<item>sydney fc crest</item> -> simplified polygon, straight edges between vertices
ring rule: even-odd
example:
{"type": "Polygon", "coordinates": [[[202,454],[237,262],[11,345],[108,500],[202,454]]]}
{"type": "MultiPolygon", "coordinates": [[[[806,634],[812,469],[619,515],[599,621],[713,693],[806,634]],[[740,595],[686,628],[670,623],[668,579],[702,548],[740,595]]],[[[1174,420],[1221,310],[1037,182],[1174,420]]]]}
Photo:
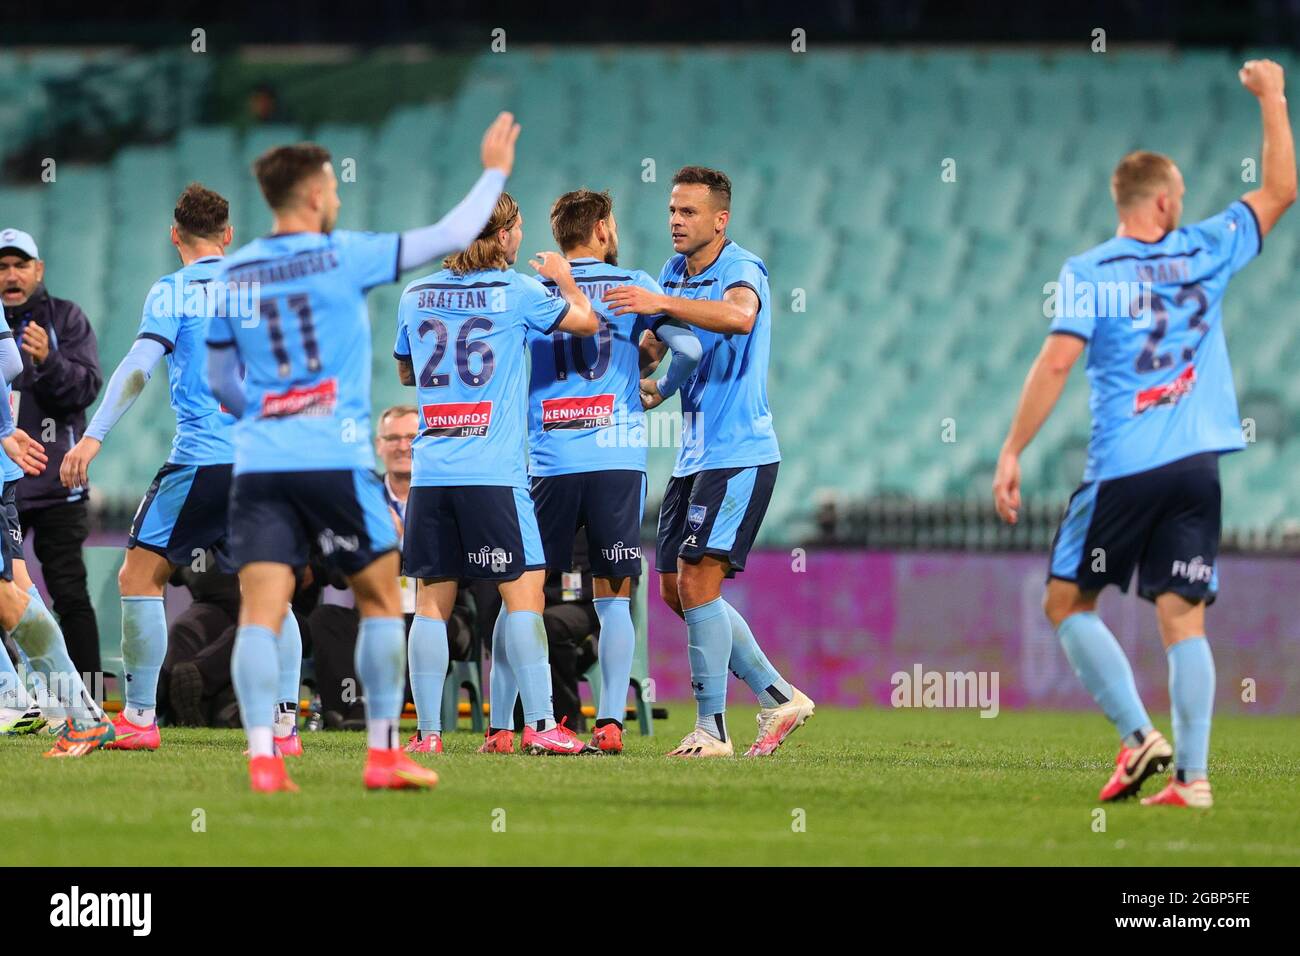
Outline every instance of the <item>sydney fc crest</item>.
{"type": "Polygon", "coordinates": [[[697,505],[689,506],[687,517],[688,523],[692,530],[698,531],[704,522],[707,512],[707,508],[703,505],[697,505]]]}

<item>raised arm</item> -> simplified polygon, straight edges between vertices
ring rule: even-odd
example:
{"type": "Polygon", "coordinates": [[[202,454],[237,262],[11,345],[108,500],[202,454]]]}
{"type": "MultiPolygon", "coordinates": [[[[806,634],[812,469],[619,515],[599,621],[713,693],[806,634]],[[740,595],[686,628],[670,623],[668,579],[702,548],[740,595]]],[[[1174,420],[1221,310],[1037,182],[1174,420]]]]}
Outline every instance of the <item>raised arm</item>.
{"type": "Polygon", "coordinates": [[[487,130],[482,143],[483,174],[463,200],[436,224],[402,232],[399,270],[414,268],[465,248],[475,239],[487,223],[513,166],[516,142],[521,128],[509,112],[501,112],[487,130]]]}
{"type": "Polygon", "coordinates": [[[83,487],[88,481],[88,467],[101,449],[103,441],[120,418],[135,403],[151,376],[153,369],[166,352],[164,346],[154,338],[137,338],[110,378],[104,398],[86,430],[84,435],[65,456],[60,467],[60,480],[65,487],[72,488],[83,487]]]}
{"type": "Polygon", "coordinates": [[[1297,198],[1297,174],[1293,134],[1290,126],[1284,89],[1284,69],[1272,60],[1252,60],[1246,62],[1239,72],[1239,78],[1244,87],[1259,101],[1262,129],[1261,172],[1260,188],[1247,193],[1243,198],[1256,215],[1261,236],[1265,236],[1297,198]]]}
{"type": "Polygon", "coordinates": [[[995,505],[1000,516],[1007,523],[1016,524],[1020,505],[1020,472],[1019,457],[1046,420],[1061,395],[1071,370],[1086,345],[1083,339],[1071,334],[1050,334],[1028,373],[1014,417],[1000,454],[993,486],[995,505]]]}

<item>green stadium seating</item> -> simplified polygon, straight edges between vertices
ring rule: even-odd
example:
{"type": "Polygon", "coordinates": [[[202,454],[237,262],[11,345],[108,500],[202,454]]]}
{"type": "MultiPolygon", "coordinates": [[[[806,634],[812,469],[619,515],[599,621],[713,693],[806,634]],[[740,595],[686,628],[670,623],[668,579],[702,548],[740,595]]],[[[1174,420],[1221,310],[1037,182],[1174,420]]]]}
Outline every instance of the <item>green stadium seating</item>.
{"type": "MultiPolygon", "coordinates": [[[[762,51],[553,49],[479,56],[449,100],[377,109],[372,123],[236,128],[193,125],[198,111],[173,102],[179,132],[167,144],[121,149],[104,168],[59,167],[57,184],[0,188],[0,217],[35,234],[49,266],[52,292],[78,299],[91,316],[108,366],[130,347],[148,285],[176,265],[165,231],[176,190],[196,178],[231,198],[237,245],[268,229],[270,218],[248,170],[252,159],[271,144],[312,136],[342,159],[356,159],[355,180],[341,182],[344,228],[401,229],[439,218],[475,180],[481,130],[497,109],[512,108],[524,124],[519,163],[509,185],[525,213],[522,272],[532,251],[553,246],[547,214],[558,193],[581,186],[613,191],[624,263],[656,275],[670,253],[666,228],[669,179],[685,162],[722,165],[734,180],[731,235],[768,263],[774,305],[769,390],[785,462],[761,540],[780,543],[809,520],[819,488],[852,495],[982,496],[1023,376],[1046,332],[1044,284],[1056,281],[1062,262],[1114,233],[1108,174],[1124,151],[1143,146],[1172,154],[1187,179],[1186,221],[1211,215],[1252,187],[1244,160],[1259,161],[1258,114],[1238,87],[1227,51],[1084,53],[995,50],[827,50],[807,59],[762,51]],[[940,421],[955,419],[958,441],[940,441],[940,421]],[[955,160],[955,180],[942,176],[946,159],[955,160]]],[[[1289,303],[1300,295],[1297,232],[1289,218],[1267,238],[1268,253],[1241,273],[1227,299],[1224,318],[1245,417],[1255,422],[1258,439],[1224,469],[1228,524],[1257,528],[1300,511],[1300,433],[1290,425],[1300,411],[1300,333],[1288,319],[1289,303]]],[[[142,398],[149,412],[128,416],[94,468],[99,495],[134,500],[165,454],[171,423],[163,385],[151,385],[142,398]]],[[[1025,455],[1026,495],[1063,499],[1079,481],[1089,425],[1085,378],[1076,373],[1038,441],[1025,455]]],[[[91,68],[75,56],[27,57],[0,53],[0,75],[14,92],[0,106],[0,137],[26,124],[22,137],[0,139],[11,150],[39,134],[47,80],[91,68]]],[[[371,293],[375,407],[412,398],[393,376],[391,348],[400,283],[371,293]]],[[[651,449],[649,507],[656,505],[676,450],[651,449]]],[[[192,66],[169,63],[121,74],[156,85],[192,66]]],[[[106,56],[94,68],[126,70],[126,58],[106,56]]],[[[127,114],[134,108],[109,90],[104,101],[127,114]]]]}

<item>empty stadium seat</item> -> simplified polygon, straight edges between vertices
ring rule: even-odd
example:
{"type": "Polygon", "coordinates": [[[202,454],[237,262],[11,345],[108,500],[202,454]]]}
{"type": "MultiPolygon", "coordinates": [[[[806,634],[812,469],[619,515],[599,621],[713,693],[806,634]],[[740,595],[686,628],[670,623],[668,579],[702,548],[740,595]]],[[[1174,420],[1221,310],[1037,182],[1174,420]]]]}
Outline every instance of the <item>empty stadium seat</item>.
{"type": "MultiPolygon", "coordinates": [[[[309,135],[355,165],[355,181],[341,181],[342,227],[387,230],[417,226],[442,216],[477,178],[479,139],[496,110],[513,108],[525,126],[510,187],[525,213],[525,241],[518,269],[528,275],[527,254],[553,245],[547,216],[555,196],[581,185],[613,191],[624,264],[656,274],[671,253],[666,228],[670,176],[683,163],[719,164],[733,178],[731,237],[766,260],[774,296],[770,396],[785,459],[762,540],[809,518],[814,487],[862,496],[895,491],[923,497],[982,495],[1025,373],[1048,329],[1044,285],[1056,280],[1064,261],[1114,234],[1109,173],[1126,150],[1141,147],[1169,153],[1188,182],[1185,221],[1211,216],[1250,188],[1260,146],[1257,111],[1237,85],[1228,53],[1218,50],[1106,54],[997,50],[826,50],[806,59],[756,51],[554,49],[475,59],[449,100],[399,105],[364,125],[230,127],[186,125],[165,145],[121,149],[104,168],[60,167],[57,184],[0,188],[0,218],[35,234],[49,265],[52,291],[80,300],[94,323],[108,367],[129,347],[150,282],[176,265],[165,227],[178,188],[197,179],[230,197],[238,246],[271,223],[248,166],[265,147],[309,135]],[[958,441],[942,443],[937,431],[946,416],[955,419],[958,441]],[[710,122],[683,122],[683,103],[710,122]]],[[[1267,238],[1265,255],[1241,272],[1226,300],[1225,321],[1244,417],[1254,421],[1258,439],[1224,468],[1227,523],[1253,527],[1300,510],[1300,437],[1290,425],[1300,411],[1300,335],[1288,318],[1289,302],[1299,295],[1296,228],[1288,218],[1267,238]]],[[[1087,385],[1080,368],[1025,460],[1026,493],[1063,499],[1080,479],[1088,432],[1087,385]]],[[[128,416],[120,426],[133,440],[111,443],[94,467],[99,494],[133,500],[147,484],[170,433],[165,388],[157,383],[142,398],[151,414],[128,416]]],[[[57,56],[36,65],[0,55],[0,74],[13,92],[0,107],[0,133],[37,123],[43,88],[33,75],[63,75],[79,66],[57,56]]],[[[391,355],[399,283],[371,293],[375,407],[412,399],[393,374],[391,355]]],[[[649,463],[651,504],[661,493],[676,449],[653,448],[649,463]]]]}

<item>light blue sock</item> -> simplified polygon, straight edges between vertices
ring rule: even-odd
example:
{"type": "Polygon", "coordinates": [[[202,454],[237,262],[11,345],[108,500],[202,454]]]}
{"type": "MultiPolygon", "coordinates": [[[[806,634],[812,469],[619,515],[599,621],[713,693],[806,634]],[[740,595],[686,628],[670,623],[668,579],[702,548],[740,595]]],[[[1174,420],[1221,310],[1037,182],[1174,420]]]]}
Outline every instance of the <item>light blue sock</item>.
{"type": "Polygon", "coordinates": [[[548,647],[542,615],[529,611],[508,612],[505,627],[505,640],[510,664],[518,684],[523,703],[525,722],[541,729],[547,729],[554,721],[548,647]]]}
{"type": "Polygon", "coordinates": [[[5,648],[0,645],[0,708],[6,708],[26,710],[29,706],[28,696],[14,664],[5,648]]]}
{"type": "Polygon", "coordinates": [[[417,712],[418,728],[422,736],[428,733],[441,733],[442,727],[441,717],[443,692],[450,658],[446,621],[416,614],[409,635],[408,659],[411,685],[417,712]]]}
{"type": "Polygon", "coordinates": [[[134,708],[152,710],[156,707],[156,695],[159,674],[166,655],[168,638],[164,599],[160,596],[130,596],[121,598],[122,628],[122,653],[125,676],[125,706],[134,708]]]}
{"type": "MultiPolygon", "coordinates": [[[[44,680],[34,667],[27,653],[15,640],[13,646],[16,650],[18,659],[16,664],[20,669],[20,677],[25,679],[28,702],[29,706],[40,706],[40,700],[45,693],[44,680]]],[[[8,631],[8,636],[13,637],[13,633],[8,631]]]]}
{"type": "Polygon", "coordinates": [[[1196,636],[1176,643],[1166,651],[1169,670],[1169,688],[1176,753],[1176,769],[1179,780],[1183,782],[1207,778],[1208,753],[1216,680],[1216,675],[1212,652],[1205,636],[1196,636]]]}
{"type": "Polygon", "coordinates": [[[1131,667],[1120,645],[1096,612],[1080,612],[1067,617],[1057,629],[1057,635],[1077,676],[1128,745],[1136,746],[1139,734],[1144,736],[1152,731],[1153,727],[1138,694],[1131,667]]]}
{"type": "Polygon", "coordinates": [[[361,620],[355,655],[356,672],[364,687],[364,701],[367,720],[399,721],[402,710],[405,680],[405,651],[406,637],[403,618],[368,617],[361,620]]]}
{"type": "Polygon", "coordinates": [[[291,607],[286,609],[277,641],[277,657],[278,669],[276,699],[274,711],[274,737],[281,738],[295,734],[297,727],[303,653],[300,627],[291,607]]]}
{"type": "Polygon", "coordinates": [[[711,733],[725,740],[725,729],[720,717],[725,714],[727,683],[727,665],[732,650],[732,628],[725,604],[720,597],[706,604],[683,611],[688,633],[688,649],[693,693],[697,703],[697,725],[711,733]]]}
{"type": "Polygon", "coordinates": [[[781,676],[771,664],[757,643],[752,631],[741,614],[724,599],[720,598],[731,622],[732,646],[728,668],[753,691],[762,707],[771,708],[789,702],[793,695],[793,688],[781,676]]]}
{"type": "Polygon", "coordinates": [[[293,611],[287,610],[277,642],[278,673],[276,703],[283,705],[290,705],[296,715],[301,687],[301,671],[303,656],[301,631],[293,611]]]}
{"type": "Polygon", "coordinates": [[[518,697],[518,686],[513,669],[510,665],[505,637],[506,609],[503,603],[494,625],[492,641],[492,664],[490,676],[490,729],[501,730],[513,730],[515,704],[518,697]]]}
{"type": "Polygon", "coordinates": [[[56,717],[66,717],[75,722],[84,722],[102,719],[102,712],[88,692],[67,651],[65,640],[57,623],[46,607],[38,590],[33,586],[26,591],[30,599],[29,604],[11,636],[27,656],[31,669],[42,677],[48,697],[48,707],[56,717]]]}
{"type": "Polygon", "coordinates": [[[242,625],[237,630],[231,665],[231,673],[243,727],[248,733],[260,729],[270,732],[273,726],[279,669],[279,663],[276,634],[268,628],[258,625],[242,625]]]}
{"type": "Polygon", "coordinates": [[[630,612],[630,598],[610,597],[593,599],[594,607],[600,623],[599,648],[599,662],[601,677],[601,690],[597,720],[616,720],[621,726],[626,712],[626,702],[635,647],[636,635],[630,612]]]}

